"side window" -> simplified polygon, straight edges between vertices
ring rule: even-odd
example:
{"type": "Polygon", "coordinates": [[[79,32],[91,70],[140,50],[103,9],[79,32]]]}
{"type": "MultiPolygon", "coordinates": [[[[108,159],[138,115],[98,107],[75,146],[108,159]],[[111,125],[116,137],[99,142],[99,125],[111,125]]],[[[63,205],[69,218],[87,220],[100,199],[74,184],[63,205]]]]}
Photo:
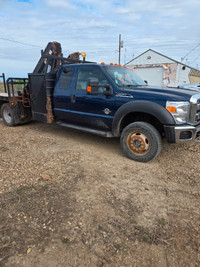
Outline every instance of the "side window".
{"type": "Polygon", "coordinates": [[[74,69],[75,68],[71,68],[65,67],[67,68],[64,68],[60,77],[59,84],[60,89],[66,90],[70,88],[71,80],[73,75],[74,69]]]}
{"type": "MultiPolygon", "coordinates": [[[[83,67],[79,67],[77,79],[76,85],[76,89],[86,90],[87,88],[88,77],[89,78],[96,78],[99,80],[99,84],[101,85],[105,85],[109,83],[108,82],[101,70],[97,67],[87,67],[81,66],[83,67]]],[[[100,92],[102,92],[106,91],[106,88],[102,86],[96,89],[100,92]]]]}

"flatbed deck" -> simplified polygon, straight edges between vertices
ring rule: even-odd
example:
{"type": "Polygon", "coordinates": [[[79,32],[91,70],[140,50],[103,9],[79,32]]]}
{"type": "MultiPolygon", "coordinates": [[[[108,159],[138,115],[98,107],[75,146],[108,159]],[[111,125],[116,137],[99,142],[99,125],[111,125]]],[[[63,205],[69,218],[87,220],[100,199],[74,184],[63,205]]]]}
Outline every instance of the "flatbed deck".
{"type": "Polygon", "coordinates": [[[0,100],[8,101],[8,93],[7,93],[3,92],[5,93],[1,92],[0,93],[0,100]]]}
{"type": "Polygon", "coordinates": [[[0,96],[4,97],[8,97],[8,93],[0,93],[0,96]]]}

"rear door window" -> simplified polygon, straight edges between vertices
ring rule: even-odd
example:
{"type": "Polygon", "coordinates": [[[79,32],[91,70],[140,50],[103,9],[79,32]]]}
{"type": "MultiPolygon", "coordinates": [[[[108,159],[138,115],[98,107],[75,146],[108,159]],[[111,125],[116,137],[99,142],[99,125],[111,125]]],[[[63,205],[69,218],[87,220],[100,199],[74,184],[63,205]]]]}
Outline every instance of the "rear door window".
{"type": "Polygon", "coordinates": [[[64,68],[60,77],[59,84],[59,88],[63,90],[65,90],[70,89],[71,82],[74,71],[74,68],[70,68],[72,67],[68,68],[66,68],[68,67],[64,68]]]}

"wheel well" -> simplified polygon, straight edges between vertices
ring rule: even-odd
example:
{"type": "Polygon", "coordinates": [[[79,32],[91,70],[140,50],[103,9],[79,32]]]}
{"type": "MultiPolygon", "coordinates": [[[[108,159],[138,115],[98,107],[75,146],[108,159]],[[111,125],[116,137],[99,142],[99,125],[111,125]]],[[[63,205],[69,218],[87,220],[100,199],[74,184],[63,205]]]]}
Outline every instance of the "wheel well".
{"type": "Polygon", "coordinates": [[[138,121],[148,122],[149,123],[155,127],[161,135],[162,136],[166,135],[165,134],[164,128],[161,122],[155,117],[147,113],[137,112],[133,112],[128,114],[122,119],[120,127],[120,133],[122,132],[125,127],[131,123],[138,121]]]}

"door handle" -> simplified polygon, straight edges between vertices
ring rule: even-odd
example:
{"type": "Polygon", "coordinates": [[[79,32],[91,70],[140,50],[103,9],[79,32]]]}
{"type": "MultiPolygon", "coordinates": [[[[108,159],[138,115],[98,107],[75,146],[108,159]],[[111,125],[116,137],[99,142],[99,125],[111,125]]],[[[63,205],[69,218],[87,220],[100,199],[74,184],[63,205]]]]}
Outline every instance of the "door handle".
{"type": "Polygon", "coordinates": [[[71,103],[75,103],[76,101],[76,96],[75,95],[71,95],[71,103]]]}

